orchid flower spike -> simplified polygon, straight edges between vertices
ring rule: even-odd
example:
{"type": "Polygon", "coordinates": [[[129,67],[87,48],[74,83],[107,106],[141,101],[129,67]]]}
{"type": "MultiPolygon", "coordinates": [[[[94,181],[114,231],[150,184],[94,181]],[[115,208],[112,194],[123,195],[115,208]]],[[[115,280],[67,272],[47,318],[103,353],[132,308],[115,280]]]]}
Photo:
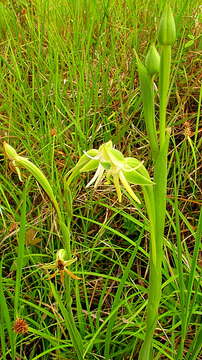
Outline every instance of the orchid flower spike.
{"type": "Polygon", "coordinates": [[[153,185],[153,184],[147,171],[142,162],[134,158],[130,157],[124,157],[122,153],[114,148],[111,141],[110,141],[100,146],[98,150],[92,149],[84,153],[75,167],[72,171],[86,172],[95,171],[94,175],[87,185],[88,187],[94,184],[94,188],[97,188],[105,177],[113,182],[116,190],[119,202],[121,203],[122,199],[121,184],[130,196],[138,203],[140,203],[139,199],[134,192],[130,185],[130,184],[146,186],[149,185],[153,185]]]}

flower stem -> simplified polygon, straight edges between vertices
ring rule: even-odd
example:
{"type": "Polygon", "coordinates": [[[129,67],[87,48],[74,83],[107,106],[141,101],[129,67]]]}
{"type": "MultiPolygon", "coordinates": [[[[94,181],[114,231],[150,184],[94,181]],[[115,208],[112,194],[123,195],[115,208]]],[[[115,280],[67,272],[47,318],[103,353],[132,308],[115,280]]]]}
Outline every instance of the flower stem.
{"type": "Polygon", "coordinates": [[[170,130],[166,131],[166,110],[168,101],[169,79],[170,75],[171,53],[171,45],[163,45],[162,48],[160,63],[160,126],[159,124],[160,132],[160,149],[156,158],[152,152],[152,156],[154,165],[154,193],[153,198],[150,196],[147,201],[147,194],[145,197],[145,201],[150,222],[151,242],[150,273],[149,282],[148,301],[145,338],[140,351],[139,360],[152,360],[152,343],[154,331],[155,330],[158,317],[158,312],[161,296],[162,270],[163,246],[166,206],[167,171],[167,161],[168,147],[170,135],[170,130]],[[152,217],[152,209],[155,214],[155,221],[154,218],[154,214],[152,217]],[[148,204],[154,201],[154,205],[148,204]]]}
{"type": "Polygon", "coordinates": [[[160,147],[161,149],[163,145],[165,140],[166,124],[166,111],[168,100],[169,80],[170,75],[171,55],[171,46],[169,45],[165,45],[161,47],[163,48],[162,49],[160,61],[160,85],[159,83],[160,89],[160,147]]]}
{"type": "Polygon", "coordinates": [[[165,140],[164,146],[160,152],[155,164],[154,173],[154,181],[155,183],[154,188],[145,187],[144,193],[145,201],[150,222],[151,249],[150,268],[148,299],[145,340],[144,341],[139,356],[139,360],[148,360],[152,359],[152,350],[151,352],[153,335],[156,325],[158,317],[158,311],[161,295],[162,269],[163,248],[164,226],[165,222],[166,204],[167,167],[167,155],[170,133],[171,132],[167,132],[165,140]]]}
{"type": "Polygon", "coordinates": [[[154,102],[154,84],[152,78],[149,74],[146,68],[141,62],[136,54],[137,63],[138,67],[138,71],[140,82],[140,87],[142,95],[143,106],[144,116],[146,127],[148,137],[152,154],[152,158],[155,159],[158,153],[159,148],[157,139],[157,135],[155,119],[154,102]]]}
{"type": "MultiPolygon", "coordinates": [[[[145,338],[139,356],[139,360],[152,360],[152,340],[158,317],[158,312],[161,296],[162,270],[163,248],[164,229],[165,225],[166,203],[167,173],[167,157],[170,134],[170,130],[166,131],[166,110],[168,101],[169,79],[170,75],[171,53],[171,45],[163,45],[162,48],[160,63],[160,149],[156,158],[153,157],[154,165],[154,199],[155,225],[155,241],[153,238],[153,224],[151,221],[151,249],[150,272],[149,285],[146,330],[145,338]],[[154,241],[156,245],[156,257],[154,257],[152,248],[154,248],[153,243],[154,241]]],[[[150,215],[150,221],[152,220],[150,215]]]]}

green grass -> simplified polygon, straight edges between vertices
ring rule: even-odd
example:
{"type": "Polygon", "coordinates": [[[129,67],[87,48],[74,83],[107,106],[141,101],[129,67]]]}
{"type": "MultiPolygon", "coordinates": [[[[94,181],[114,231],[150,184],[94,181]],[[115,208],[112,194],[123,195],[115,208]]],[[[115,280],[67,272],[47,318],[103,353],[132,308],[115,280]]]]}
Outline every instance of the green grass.
{"type": "MultiPolygon", "coordinates": [[[[127,156],[134,156],[145,163],[152,177],[153,171],[143,118],[134,47],[143,60],[157,28],[164,1],[100,0],[61,0],[9,1],[5,0],[0,2],[0,61],[1,65],[0,88],[0,140],[9,142],[21,155],[29,158],[33,163],[41,168],[49,180],[65,217],[67,212],[63,191],[63,178],[86,149],[99,147],[102,143],[110,140],[127,156]]],[[[200,186],[201,110],[200,59],[201,41],[199,37],[201,16],[198,1],[177,0],[172,2],[177,28],[177,40],[174,46],[172,62],[172,84],[167,114],[168,122],[172,129],[169,151],[168,198],[164,250],[162,295],[158,322],[153,344],[155,353],[155,359],[190,360],[199,358],[202,335],[201,324],[201,264],[200,251],[201,247],[200,186]],[[194,40],[190,44],[190,35],[194,40]]],[[[71,225],[71,240],[72,252],[79,260],[70,269],[83,280],[71,282],[74,319],[83,339],[86,360],[104,359],[106,351],[110,350],[110,359],[131,360],[137,358],[144,335],[145,327],[144,316],[147,304],[149,243],[148,238],[148,223],[144,206],[129,205],[126,195],[122,204],[118,204],[113,186],[104,185],[96,190],[84,189],[88,181],[88,175],[82,175],[72,188],[73,200],[73,217],[71,225]]],[[[57,250],[63,247],[63,241],[58,226],[55,212],[46,195],[28,171],[22,170],[23,184],[18,177],[1,150],[0,165],[0,250],[1,258],[0,281],[0,359],[76,359],[76,354],[68,333],[66,310],[66,295],[59,279],[48,281],[41,265],[51,262],[57,250]],[[22,335],[13,332],[13,323],[16,316],[25,319],[29,326],[29,332],[22,335]]]]}

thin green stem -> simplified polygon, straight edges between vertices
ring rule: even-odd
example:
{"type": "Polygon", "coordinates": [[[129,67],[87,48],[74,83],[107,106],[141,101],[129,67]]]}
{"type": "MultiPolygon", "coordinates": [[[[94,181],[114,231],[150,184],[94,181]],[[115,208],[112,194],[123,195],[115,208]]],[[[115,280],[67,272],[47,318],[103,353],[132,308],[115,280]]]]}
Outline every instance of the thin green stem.
{"type": "MultiPolygon", "coordinates": [[[[71,284],[71,278],[66,276],[64,281],[65,293],[66,307],[60,300],[58,303],[61,310],[65,319],[70,336],[78,357],[78,359],[83,359],[83,344],[81,336],[76,326],[72,310],[71,284]]],[[[60,211],[58,218],[63,240],[64,247],[66,251],[67,255],[67,259],[71,259],[72,255],[71,250],[71,231],[70,233],[72,214],[72,199],[71,192],[68,185],[65,182],[64,190],[64,194],[66,198],[67,217],[65,222],[60,211]]],[[[55,291],[55,296],[57,296],[56,293],[55,291]]]]}
{"type": "Polygon", "coordinates": [[[154,190],[153,186],[144,186],[143,188],[144,198],[147,210],[148,218],[149,216],[150,227],[151,247],[151,260],[154,265],[156,264],[157,258],[156,238],[155,229],[156,220],[155,211],[154,194],[154,190]]]}
{"type": "MultiPolygon", "coordinates": [[[[164,228],[165,224],[166,204],[167,171],[167,157],[170,132],[169,130],[166,134],[166,110],[168,99],[169,79],[170,75],[171,53],[171,46],[162,46],[162,50],[160,64],[160,151],[155,159],[153,155],[154,165],[154,203],[155,225],[151,224],[151,249],[150,272],[149,286],[148,303],[145,339],[139,355],[139,360],[152,360],[152,340],[158,317],[158,310],[161,297],[162,268],[163,248],[164,228]],[[154,247],[153,243],[155,243],[156,257],[154,257],[154,252],[152,253],[154,247]],[[154,235],[152,228],[154,225],[155,231],[154,235]],[[155,234],[155,240],[152,238],[155,234]]],[[[150,211],[147,204],[148,216],[150,211]]],[[[150,215],[150,220],[154,221],[150,215]]],[[[146,205],[147,203],[147,199],[145,199],[146,205]]],[[[151,197],[149,199],[150,202],[151,197]]]]}
{"type": "Polygon", "coordinates": [[[148,215],[150,224],[150,236],[151,240],[150,247],[150,255],[151,253],[150,262],[150,277],[149,281],[148,304],[147,309],[146,330],[145,339],[139,354],[139,360],[143,360],[150,359],[151,353],[151,345],[153,336],[153,332],[157,321],[158,303],[160,296],[158,289],[156,289],[155,284],[159,275],[158,266],[158,260],[156,244],[156,235],[155,231],[156,221],[155,213],[154,192],[154,187],[143,187],[144,197],[148,215]]]}
{"type": "MultiPolygon", "coordinates": [[[[7,302],[7,298],[5,294],[5,290],[4,288],[2,271],[3,267],[3,259],[1,259],[0,262],[0,312],[1,328],[3,333],[5,328],[4,323],[5,323],[8,334],[7,334],[9,339],[10,345],[11,351],[10,349],[11,354],[11,358],[14,359],[16,358],[15,353],[16,355],[16,335],[13,331],[12,327],[12,323],[9,308],[7,302]]],[[[0,351],[3,351],[3,347],[2,350],[0,351]]]]}
{"type": "Polygon", "coordinates": [[[154,102],[154,86],[152,78],[149,74],[146,68],[141,62],[136,54],[138,68],[138,72],[140,81],[140,87],[142,95],[143,106],[144,116],[146,127],[147,133],[149,140],[150,145],[152,154],[152,158],[155,160],[158,153],[159,148],[157,139],[157,135],[155,119],[154,102]]]}
{"type": "Polygon", "coordinates": [[[162,46],[162,49],[160,61],[160,125],[160,148],[162,148],[165,140],[166,122],[166,109],[168,101],[169,80],[170,75],[171,55],[171,46],[167,45],[169,46],[162,46]]]}
{"type": "Polygon", "coordinates": [[[202,94],[202,83],[201,85],[199,97],[198,106],[198,108],[196,122],[195,129],[194,144],[195,148],[197,144],[197,139],[199,135],[199,128],[200,120],[201,110],[202,94]]]}
{"type": "Polygon", "coordinates": [[[147,210],[150,222],[151,247],[150,270],[148,301],[146,325],[146,331],[145,338],[139,356],[139,360],[148,360],[152,359],[152,340],[158,317],[158,311],[161,295],[162,268],[163,248],[164,229],[166,208],[166,196],[167,174],[167,155],[170,133],[168,132],[165,138],[164,146],[160,152],[155,164],[154,171],[154,190],[153,194],[150,187],[145,187],[144,193],[147,210]]]}
{"type": "Polygon", "coordinates": [[[25,187],[23,191],[22,200],[21,216],[20,225],[20,229],[18,239],[18,247],[17,252],[18,254],[17,259],[16,280],[15,288],[14,307],[14,314],[15,319],[19,317],[20,317],[19,300],[21,294],[22,278],[22,274],[24,258],[25,237],[26,231],[26,201],[29,178],[28,180],[25,187]]]}

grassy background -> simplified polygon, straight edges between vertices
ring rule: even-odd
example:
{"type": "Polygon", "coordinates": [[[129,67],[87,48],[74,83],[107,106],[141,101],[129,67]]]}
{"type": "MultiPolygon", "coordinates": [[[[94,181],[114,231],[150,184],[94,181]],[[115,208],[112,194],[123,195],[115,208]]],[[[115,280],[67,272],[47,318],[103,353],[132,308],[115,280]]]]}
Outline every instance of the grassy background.
{"type": "MultiPolygon", "coordinates": [[[[64,210],[63,177],[84,151],[111,139],[117,148],[125,154],[143,160],[152,175],[150,156],[144,125],[134,52],[134,47],[143,60],[150,43],[156,40],[156,33],[164,1],[104,0],[32,0],[0,1],[0,102],[1,140],[8,142],[42,169],[49,179],[64,210]]],[[[201,137],[200,108],[202,92],[200,88],[201,12],[200,1],[175,0],[171,2],[174,11],[177,29],[177,40],[173,50],[172,85],[168,110],[168,121],[172,129],[169,159],[168,199],[163,280],[163,292],[159,321],[154,340],[155,359],[179,359],[178,352],[181,346],[184,360],[198,359],[201,341],[200,316],[201,291],[200,284],[201,259],[198,255],[200,244],[200,234],[197,230],[200,204],[200,178],[201,168],[200,157],[201,137]]],[[[72,189],[74,197],[74,220],[72,224],[72,251],[78,258],[77,265],[73,269],[84,281],[72,281],[73,297],[73,307],[78,327],[87,346],[86,359],[103,359],[105,342],[110,343],[111,359],[136,359],[144,332],[144,315],[147,302],[148,264],[148,251],[147,222],[143,207],[128,206],[127,198],[119,206],[113,188],[105,186],[93,191],[84,187],[88,180],[84,174],[72,189]],[[111,322],[111,336],[106,337],[107,325],[111,322]]],[[[55,253],[62,245],[56,222],[54,210],[41,189],[28,173],[24,172],[22,184],[10,164],[1,155],[0,166],[0,237],[1,269],[0,274],[1,336],[0,359],[75,359],[63,317],[50,289],[50,282],[44,279],[46,275],[39,265],[52,261],[55,253]],[[24,318],[29,325],[29,333],[16,336],[12,329],[15,316],[24,318]]],[[[58,280],[57,284],[58,292],[63,300],[63,288],[58,280]]]]}

